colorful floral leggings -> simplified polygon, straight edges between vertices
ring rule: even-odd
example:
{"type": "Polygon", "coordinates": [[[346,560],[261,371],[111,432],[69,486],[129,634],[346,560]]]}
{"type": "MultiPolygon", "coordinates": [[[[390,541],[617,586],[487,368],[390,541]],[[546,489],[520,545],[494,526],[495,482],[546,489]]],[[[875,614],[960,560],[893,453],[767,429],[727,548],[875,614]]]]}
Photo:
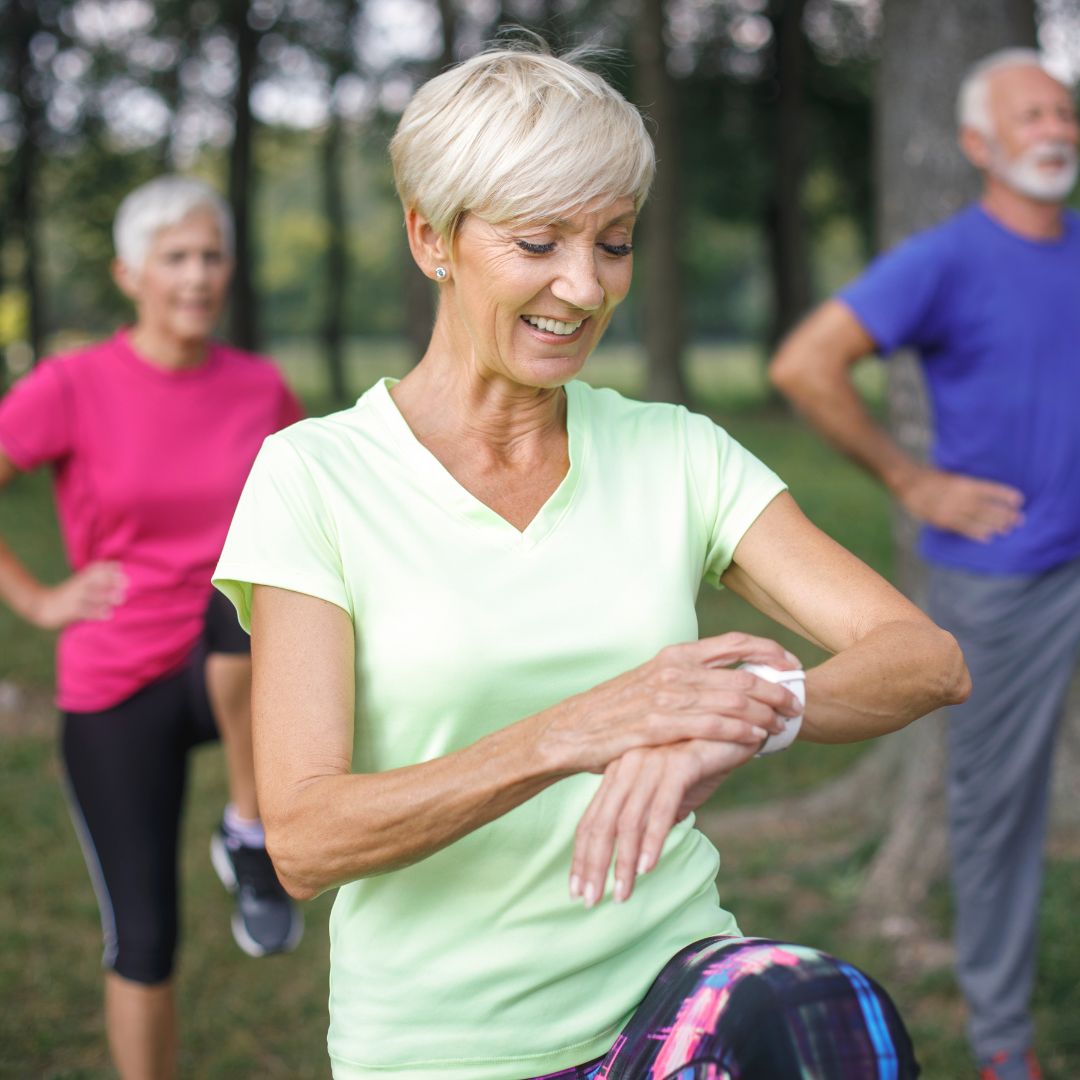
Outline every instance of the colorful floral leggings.
{"type": "Polygon", "coordinates": [[[537,1080],[889,1080],[910,1080],[920,1074],[911,1042],[897,1009],[882,988],[856,968],[811,948],[752,938],[716,937],[697,942],[681,951],[662,970],[628,1024],[605,1057],[537,1080]]]}

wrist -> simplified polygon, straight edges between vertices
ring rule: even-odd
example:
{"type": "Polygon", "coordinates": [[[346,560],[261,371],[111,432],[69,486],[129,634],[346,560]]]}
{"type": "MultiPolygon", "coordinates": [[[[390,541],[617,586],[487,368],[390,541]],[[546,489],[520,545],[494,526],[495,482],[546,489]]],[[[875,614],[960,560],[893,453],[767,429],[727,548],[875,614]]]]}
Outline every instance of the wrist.
{"type": "Polygon", "coordinates": [[[524,737],[521,744],[527,772],[535,779],[553,782],[586,770],[572,760],[572,740],[568,740],[563,733],[575,729],[573,699],[569,699],[524,719],[520,723],[524,737]]]}
{"type": "Polygon", "coordinates": [[[883,483],[896,500],[904,504],[906,499],[926,470],[924,465],[910,460],[899,460],[890,467],[882,471],[881,476],[883,483]]]}
{"type": "Polygon", "coordinates": [[[38,628],[45,628],[44,611],[49,591],[47,587],[36,581],[28,581],[21,584],[18,589],[13,591],[9,601],[11,608],[19,618],[38,628]]]}

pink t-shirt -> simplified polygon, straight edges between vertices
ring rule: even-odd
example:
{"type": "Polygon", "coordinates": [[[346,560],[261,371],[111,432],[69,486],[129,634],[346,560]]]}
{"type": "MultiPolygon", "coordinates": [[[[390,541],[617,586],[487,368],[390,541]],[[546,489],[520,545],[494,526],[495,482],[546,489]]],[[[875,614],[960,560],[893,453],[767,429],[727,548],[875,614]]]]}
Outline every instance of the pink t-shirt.
{"type": "Polygon", "coordinates": [[[302,409],[271,361],[215,343],[200,366],[177,371],[162,370],[137,356],[123,330],[106,342],[43,362],[0,399],[0,447],[19,470],[49,464],[53,467],[58,517],[69,561],[75,571],[97,560],[119,561],[127,580],[126,597],[107,620],[77,622],[61,631],[57,656],[57,703],[63,710],[85,712],[110,708],[154,680],[181,668],[200,635],[211,590],[210,579],[247,474],[265,436],[302,418],[302,409]]]}

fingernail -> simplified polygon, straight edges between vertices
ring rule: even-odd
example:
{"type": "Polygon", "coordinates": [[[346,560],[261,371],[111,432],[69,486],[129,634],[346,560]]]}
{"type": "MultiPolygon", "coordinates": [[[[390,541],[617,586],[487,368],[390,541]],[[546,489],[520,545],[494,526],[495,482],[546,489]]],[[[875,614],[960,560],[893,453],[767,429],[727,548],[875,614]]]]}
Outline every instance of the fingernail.
{"type": "Polygon", "coordinates": [[[596,893],[595,886],[590,882],[585,886],[584,893],[584,905],[586,909],[590,909],[596,904],[596,893]]]}
{"type": "Polygon", "coordinates": [[[645,873],[650,869],[651,863],[651,856],[647,853],[643,852],[640,856],[637,865],[637,873],[640,875],[645,873]]]}
{"type": "Polygon", "coordinates": [[[757,726],[753,726],[751,730],[755,736],[761,739],[768,737],[769,733],[767,730],[757,726]]]}
{"type": "Polygon", "coordinates": [[[622,879],[616,879],[613,897],[614,902],[618,904],[623,902],[626,898],[626,886],[622,879]]]}
{"type": "Polygon", "coordinates": [[[581,894],[581,884],[579,875],[575,874],[571,876],[569,884],[569,891],[572,899],[577,899],[581,894]]]}
{"type": "Polygon", "coordinates": [[[794,654],[789,651],[785,650],[785,658],[795,667],[801,668],[801,662],[794,654]]]}

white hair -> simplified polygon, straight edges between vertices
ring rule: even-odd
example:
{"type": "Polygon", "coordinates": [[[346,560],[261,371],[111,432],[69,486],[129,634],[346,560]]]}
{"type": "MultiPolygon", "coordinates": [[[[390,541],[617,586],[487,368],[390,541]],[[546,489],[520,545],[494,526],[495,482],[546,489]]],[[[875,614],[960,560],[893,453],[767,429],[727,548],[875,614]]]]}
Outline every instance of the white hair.
{"type": "Polygon", "coordinates": [[[985,136],[992,137],[995,133],[989,106],[989,89],[990,77],[998,71],[1014,67],[1035,67],[1054,77],[1047,67],[1045,57],[1039,51],[1029,48],[1006,48],[987,55],[970,68],[962,82],[957,97],[957,119],[959,127],[971,127],[985,136]]]}
{"type": "Polygon", "coordinates": [[[177,224],[196,210],[210,211],[216,219],[226,252],[231,256],[234,249],[234,229],[231,211],[222,196],[210,185],[198,179],[176,175],[165,175],[148,182],[130,192],[121,203],[114,220],[113,237],[117,257],[133,271],[140,271],[154,237],[160,230],[177,224]]]}
{"type": "Polygon", "coordinates": [[[451,238],[464,214],[471,211],[491,222],[551,221],[564,217],[600,197],[633,197],[636,209],[645,201],[655,169],[654,149],[638,110],[598,75],[581,66],[582,50],[558,57],[528,46],[485,51],[430,80],[419,89],[404,112],[390,146],[397,189],[404,207],[417,209],[442,237],[451,238]]]}

